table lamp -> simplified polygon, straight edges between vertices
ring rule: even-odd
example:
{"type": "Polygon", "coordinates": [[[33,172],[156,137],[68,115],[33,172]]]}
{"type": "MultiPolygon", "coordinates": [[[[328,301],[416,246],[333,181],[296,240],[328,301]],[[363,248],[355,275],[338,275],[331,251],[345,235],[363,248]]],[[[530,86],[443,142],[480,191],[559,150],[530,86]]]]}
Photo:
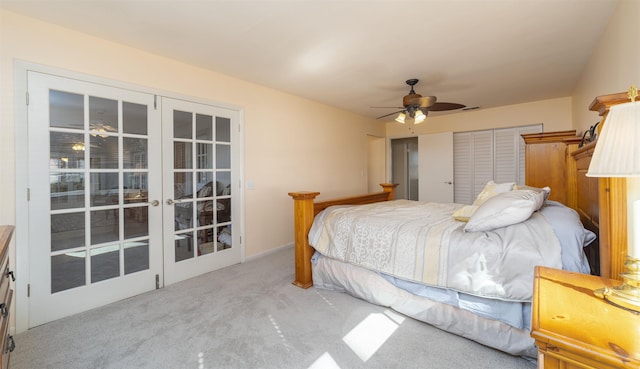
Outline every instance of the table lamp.
{"type": "Polygon", "coordinates": [[[621,274],[623,284],[614,288],[607,288],[595,291],[596,295],[614,304],[633,311],[640,312],[640,101],[636,101],[639,92],[635,86],[631,86],[628,95],[631,102],[611,106],[597,141],[587,174],[590,177],[627,177],[627,210],[628,250],[625,265],[625,272],[621,274]]]}

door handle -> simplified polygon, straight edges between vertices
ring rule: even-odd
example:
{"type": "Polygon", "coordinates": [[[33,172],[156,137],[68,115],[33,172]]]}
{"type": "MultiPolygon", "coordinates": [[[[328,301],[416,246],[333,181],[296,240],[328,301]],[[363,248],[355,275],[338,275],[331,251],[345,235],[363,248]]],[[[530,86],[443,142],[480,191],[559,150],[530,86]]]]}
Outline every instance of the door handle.
{"type": "Polygon", "coordinates": [[[167,199],[166,201],[167,205],[173,205],[174,203],[173,199],[167,199]]]}
{"type": "Polygon", "coordinates": [[[443,183],[451,185],[452,184],[454,183],[450,181],[446,181],[443,183]]]}
{"type": "Polygon", "coordinates": [[[149,203],[153,206],[157,206],[159,205],[159,201],[158,200],[154,200],[149,203]]]}

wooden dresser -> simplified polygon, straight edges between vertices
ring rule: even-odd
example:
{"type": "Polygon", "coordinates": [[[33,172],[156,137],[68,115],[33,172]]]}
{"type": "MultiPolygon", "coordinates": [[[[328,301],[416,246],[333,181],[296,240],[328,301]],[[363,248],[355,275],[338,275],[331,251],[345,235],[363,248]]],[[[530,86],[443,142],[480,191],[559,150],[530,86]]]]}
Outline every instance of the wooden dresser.
{"type": "Polygon", "coordinates": [[[581,274],[543,267],[536,267],[535,274],[532,313],[532,328],[531,335],[535,340],[539,350],[538,367],[547,369],[608,368],[640,368],[640,314],[615,306],[595,296],[592,291],[607,286],[616,286],[621,282],[601,277],[581,274]]]}
{"type": "Polygon", "coordinates": [[[14,230],[14,226],[0,226],[0,262],[2,274],[0,277],[0,347],[2,350],[0,353],[0,368],[5,369],[9,367],[9,357],[15,346],[14,341],[9,329],[10,323],[10,311],[13,293],[11,284],[14,280],[14,275],[9,266],[9,244],[14,230]]]}

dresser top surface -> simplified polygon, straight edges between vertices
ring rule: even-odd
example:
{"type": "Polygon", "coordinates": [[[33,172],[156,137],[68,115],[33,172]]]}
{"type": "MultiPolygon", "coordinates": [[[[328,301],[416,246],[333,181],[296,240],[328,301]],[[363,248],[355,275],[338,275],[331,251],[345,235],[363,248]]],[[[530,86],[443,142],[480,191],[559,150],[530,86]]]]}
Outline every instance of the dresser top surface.
{"type": "Polygon", "coordinates": [[[568,272],[549,268],[537,267],[535,275],[532,326],[532,335],[535,339],[577,351],[585,351],[608,358],[614,358],[625,365],[632,363],[640,364],[640,314],[623,309],[595,296],[593,291],[605,287],[614,287],[620,282],[600,277],[568,272]]]}

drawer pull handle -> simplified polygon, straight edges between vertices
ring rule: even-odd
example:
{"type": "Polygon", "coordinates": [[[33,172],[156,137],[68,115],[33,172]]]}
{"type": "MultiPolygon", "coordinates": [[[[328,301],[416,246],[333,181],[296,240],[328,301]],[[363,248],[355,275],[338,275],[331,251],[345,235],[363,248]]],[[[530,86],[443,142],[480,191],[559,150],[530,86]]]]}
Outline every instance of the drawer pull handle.
{"type": "Polygon", "coordinates": [[[4,274],[8,277],[11,277],[12,281],[16,282],[15,281],[15,279],[14,272],[12,271],[8,271],[4,274]]]}
{"type": "Polygon", "coordinates": [[[5,353],[12,352],[15,350],[16,345],[14,339],[12,335],[9,335],[7,339],[7,341],[5,349],[5,353]]]}
{"type": "Polygon", "coordinates": [[[7,317],[9,312],[8,312],[7,308],[6,303],[1,303],[0,306],[0,314],[5,318],[7,317]]]}

